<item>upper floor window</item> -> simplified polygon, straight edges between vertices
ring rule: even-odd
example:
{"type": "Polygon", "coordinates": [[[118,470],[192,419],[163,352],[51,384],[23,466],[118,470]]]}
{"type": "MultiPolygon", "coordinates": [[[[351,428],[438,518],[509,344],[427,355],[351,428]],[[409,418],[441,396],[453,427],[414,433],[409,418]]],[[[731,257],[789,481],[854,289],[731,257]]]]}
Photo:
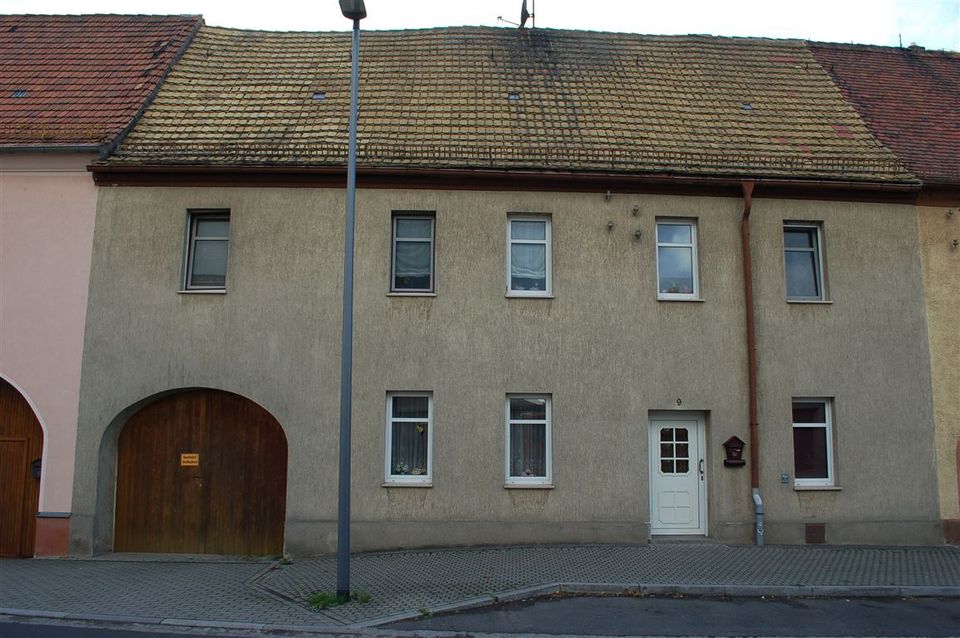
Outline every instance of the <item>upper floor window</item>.
{"type": "Polygon", "coordinates": [[[787,299],[798,301],[822,301],[826,299],[824,286],[822,240],[822,228],[820,224],[788,222],[784,224],[784,251],[787,299]]]}
{"type": "Polygon", "coordinates": [[[670,219],[658,220],[656,226],[657,242],[658,299],[699,299],[699,294],[696,222],[692,220],[670,219]]]}
{"type": "Polygon", "coordinates": [[[214,211],[190,211],[188,215],[188,230],[185,256],[183,290],[224,290],[225,286],[228,254],[230,213],[224,209],[214,211]]]}
{"type": "Polygon", "coordinates": [[[831,405],[829,401],[824,399],[793,399],[792,406],[795,486],[831,486],[835,484],[833,465],[833,442],[831,405]]]}
{"type": "Polygon", "coordinates": [[[509,296],[550,296],[552,292],[551,269],[551,223],[548,217],[509,216],[507,230],[508,249],[507,254],[507,291],[509,296]]]}
{"type": "Polygon", "coordinates": [[[434,292],[434,217],[425,215],[406,215],[396,214],[393,218],[393,227],[391,292],[434,292]]]}

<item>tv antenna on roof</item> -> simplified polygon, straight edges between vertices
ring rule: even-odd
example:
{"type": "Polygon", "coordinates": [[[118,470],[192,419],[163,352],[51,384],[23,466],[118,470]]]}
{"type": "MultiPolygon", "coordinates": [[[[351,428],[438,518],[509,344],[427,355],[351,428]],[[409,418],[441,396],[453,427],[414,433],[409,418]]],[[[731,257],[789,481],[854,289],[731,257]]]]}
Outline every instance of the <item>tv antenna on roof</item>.
{"type": "Polygon", "coordinates": [[[531,28],[535,28],[535,0],[531,0],[532,4],[533,12],[528,11],[527,6],[527,0],[523,0],[521,10],[520,23],[516,23],[505,19],[501,16],[497,16],[497,20],[520,28],[525,28],[526,20],[531,19],[532,20],[531,24],[531,28]]]}

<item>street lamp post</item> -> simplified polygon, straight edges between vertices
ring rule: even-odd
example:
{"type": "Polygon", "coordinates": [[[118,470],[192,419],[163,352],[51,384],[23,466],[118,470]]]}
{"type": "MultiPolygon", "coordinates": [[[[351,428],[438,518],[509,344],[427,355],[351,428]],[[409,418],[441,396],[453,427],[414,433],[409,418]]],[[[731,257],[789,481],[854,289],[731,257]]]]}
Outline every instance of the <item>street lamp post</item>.
{"type": "Polygon", "coordinates": [[[341,363],[339,474],[338,495],[337,570],[336,596],[340,599],[350,598],[350,526],[352,371],[353,294],[356,182],[356,161],[358,106],[360,20],[367,16],[363,0],[339,0],[342,14],[353,22],[352,37],[350,104],[346,204],[341,363]]]}

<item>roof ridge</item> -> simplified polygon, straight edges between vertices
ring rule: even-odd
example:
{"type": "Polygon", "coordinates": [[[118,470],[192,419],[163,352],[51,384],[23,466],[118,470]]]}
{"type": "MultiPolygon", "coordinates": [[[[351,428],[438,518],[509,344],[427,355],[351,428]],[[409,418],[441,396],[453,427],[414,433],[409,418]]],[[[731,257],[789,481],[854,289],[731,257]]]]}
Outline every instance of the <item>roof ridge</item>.
{"type": "Polygon", "coordinates": [[[917,54],[942,55],[960,58],[960,51],[956,51],[947,49],[932,49],[917,45],[903,46],[884,45],[857,43],[847,43],[806,40],[807,45],[838,49],[856,49],[879,50],[893,52],[903,52],[917,54]]]}
{"type": "MultiPolygon", "coordinates": [[[[538,28],[522,29],[484,25],[451,25],[436,27],[421,27],[405,29],[364,29],[364,35],[409,34],[439,34],[451,32],[502,34],[504,35],[522,33],[533,35],[539,32],[544,32],[550,35],[562,35],[567,34],[585,36],[610,37],[625,37],[642,39],[689,40],[704,40],[743,43],[756,42],[777,44],[786,43],[802,46],[808,42],[801,38],[778,38],[762,36],[738,36],[703,34],[664,34],[593,30],[585,29],[538,28]]],[[[205,29],[236,33],[251,33],[273,35],[312,35],[349,34],[350,30],[282,30],[250,29],[207,24],[205,29]]]]}
{"type": "Polygon", "coordinates": [[[197,19],[202,18],[202,14],[136,14],[114,13],[95,13],[73,14],[40,14],[29,13],[25,14],[4,14],[0,15],[0,19],[13,18],[49,18],[78,19],[96,17],[148,18],[186,18],[197,19]]]}

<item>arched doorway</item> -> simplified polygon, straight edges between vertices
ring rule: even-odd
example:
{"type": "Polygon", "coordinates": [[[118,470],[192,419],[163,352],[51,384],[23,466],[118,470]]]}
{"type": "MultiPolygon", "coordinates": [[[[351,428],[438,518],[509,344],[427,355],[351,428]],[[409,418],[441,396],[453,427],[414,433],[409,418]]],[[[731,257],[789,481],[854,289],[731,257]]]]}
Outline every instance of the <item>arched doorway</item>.
{"type": "Polygon", "coordinates": [[[43,446],[43,432],[38,419],[26,399],[7,381],[0,379],[0,557],[29,557],[33,555],[36,529],[36,517],[39,502],[41,461],[43,446]]]}
{"type": "Polygon", "coordinates": [[[130,418],[119,436],[118,451],[114,551],[265,555],[281,554],[283,550],[287,464],[287,442],[279,422],[261,406],[237,394],[202,388],[165,396],[143,407],[130,418]]]}

